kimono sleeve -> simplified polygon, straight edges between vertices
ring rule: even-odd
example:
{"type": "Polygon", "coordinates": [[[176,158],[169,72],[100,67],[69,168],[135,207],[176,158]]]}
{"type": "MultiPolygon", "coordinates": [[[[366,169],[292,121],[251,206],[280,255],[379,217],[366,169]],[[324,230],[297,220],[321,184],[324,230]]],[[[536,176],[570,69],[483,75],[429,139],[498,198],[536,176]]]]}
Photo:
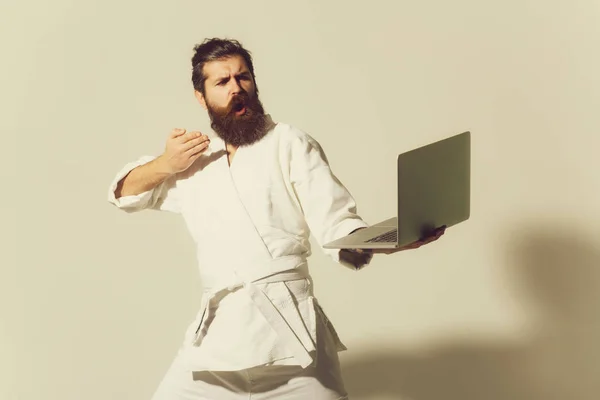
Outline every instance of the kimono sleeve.
{"type": "MultiPolygon", "coordinates": [[[[309,135],[303,134],[296,139],[292,145],[290,165],[290,179],[299,201],[306,221],[312,234],[321,246],[329,242],[343,237],[360,228],[368,227],[367,223],[358,215],[356,203],[351,194],[333,173],[323,150],[319,143],[309,135]]],[[[340,258],[340,249],[321,249],[337,262],[350,268],[355,268],[340,258]]],[[[368,258],[367,265],[372,260],[368,258]]]]}
{"type": "Polygon", "coordinates": [[[108,192],[108,201],[120,209],[129,213],[149,209],[180,213],[180,206],[179,195],[177,185],[176,175],[170,177],[154,188],[145,192],[134,195],[129,195],[116,198],[115,191],[119,182],[130,172],[137,167],[145,164],[155,159],[155,156],[142,156],[137,160],[126,164],[116,175],[110,184],[108,192]]]}

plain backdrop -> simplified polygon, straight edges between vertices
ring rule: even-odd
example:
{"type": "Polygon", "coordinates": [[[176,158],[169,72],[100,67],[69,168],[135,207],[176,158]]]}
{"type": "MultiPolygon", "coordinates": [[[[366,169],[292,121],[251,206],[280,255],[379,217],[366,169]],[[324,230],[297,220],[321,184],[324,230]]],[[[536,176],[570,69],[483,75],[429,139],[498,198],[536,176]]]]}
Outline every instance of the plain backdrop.
{"type": "Polygon", "coordinates": [[[340,354],[351,399],[470,400],[596,400],[600,394],[600,163],[598,159],[600,118],[600,3],[594,0],[416,1],[174,1],[170,2],[57,0],[51,1],[3,1],[0,8],[2,177],[0,300],[0,400],[148,400],[176,352],[200,299],[193,243],[178,215],[155,212],[123,214],[107,202],[107,186],[124,163],[146,154],[160,154],[170,129],[208,130],[209,120],[194,98],[190,79],[192,47],[207,37],[237,38],[252,52],[262,101],[273,118],[305,130],[321,143],[336,174],[356,198],[361,216],[371,224],[393,215],[395,208],[395,161],[398,153],[469,129],[472,133],[472,216],[468,222],[449,230],[441,240],[418,250],[374,258],[370,267],[358,273],[335,264],[315,245],[310,264],[318,296],[349,350],[340,354]]]}

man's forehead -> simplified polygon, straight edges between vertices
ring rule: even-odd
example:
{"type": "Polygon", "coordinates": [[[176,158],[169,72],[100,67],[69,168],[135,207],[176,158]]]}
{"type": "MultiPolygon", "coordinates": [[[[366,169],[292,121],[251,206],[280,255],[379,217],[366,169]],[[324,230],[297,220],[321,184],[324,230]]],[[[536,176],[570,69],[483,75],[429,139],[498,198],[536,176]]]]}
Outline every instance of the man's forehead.
{"type": "Polygon", "coordinates": [[[222,59],[207,62],[204,66],[204,72],[207,79],[215,79],[238,74],[248,72],[248,68],[244,60],[241,56],[236,55],[222,59]]]}

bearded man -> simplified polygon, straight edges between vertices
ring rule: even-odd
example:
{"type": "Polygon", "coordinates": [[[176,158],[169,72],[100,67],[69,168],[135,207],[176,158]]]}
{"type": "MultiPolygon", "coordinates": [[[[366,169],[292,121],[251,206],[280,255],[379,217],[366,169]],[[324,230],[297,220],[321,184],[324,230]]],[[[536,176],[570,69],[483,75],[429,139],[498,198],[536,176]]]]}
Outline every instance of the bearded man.
{"type": "MultiPolygon", "coordinates": [[[[323,150],[313,137],[290,125],[274,121],[264,110],[259,97],[251,54],[236,40],[214,38],[195,46],[192,61],[192,80],[195,96],[211,119],[212,134],[175,128],[168,136],[164,152],[157,156],[145,156],[124,166],[110,184],[108,201],[127,213],[150,209],[174,212],[182,216],[196,245],[198,264],[203,291],[199,312],[189,326],[180,349],[154,394],[152,400],[304,399],[347,399],[337,353],[346,349],[314,295],[313,284],[306,260],[311,253],[310,234],[322,245],[368,226],[358,214],[354,198],[332,172],[323,150]]],[[[359,269],[370,263],[376,251],[322,250],[335,261],[350,268],[359,269]]],[[[438,234],[395,251],[415,248],[438,238],[438,234]]]]}

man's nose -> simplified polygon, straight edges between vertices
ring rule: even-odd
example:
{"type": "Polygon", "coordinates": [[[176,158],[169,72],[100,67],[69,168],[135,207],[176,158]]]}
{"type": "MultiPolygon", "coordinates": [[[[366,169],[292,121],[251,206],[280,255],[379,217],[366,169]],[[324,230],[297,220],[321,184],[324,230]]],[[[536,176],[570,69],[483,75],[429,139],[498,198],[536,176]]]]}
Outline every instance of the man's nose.
{"type": "Polygon", "coordinates": [[[240,84],[239,83],[236,79],[231,79],[230,82],[231,86],[231,90],[232,94],[238,94],[244,89],[242,89],[240,84]]]}

